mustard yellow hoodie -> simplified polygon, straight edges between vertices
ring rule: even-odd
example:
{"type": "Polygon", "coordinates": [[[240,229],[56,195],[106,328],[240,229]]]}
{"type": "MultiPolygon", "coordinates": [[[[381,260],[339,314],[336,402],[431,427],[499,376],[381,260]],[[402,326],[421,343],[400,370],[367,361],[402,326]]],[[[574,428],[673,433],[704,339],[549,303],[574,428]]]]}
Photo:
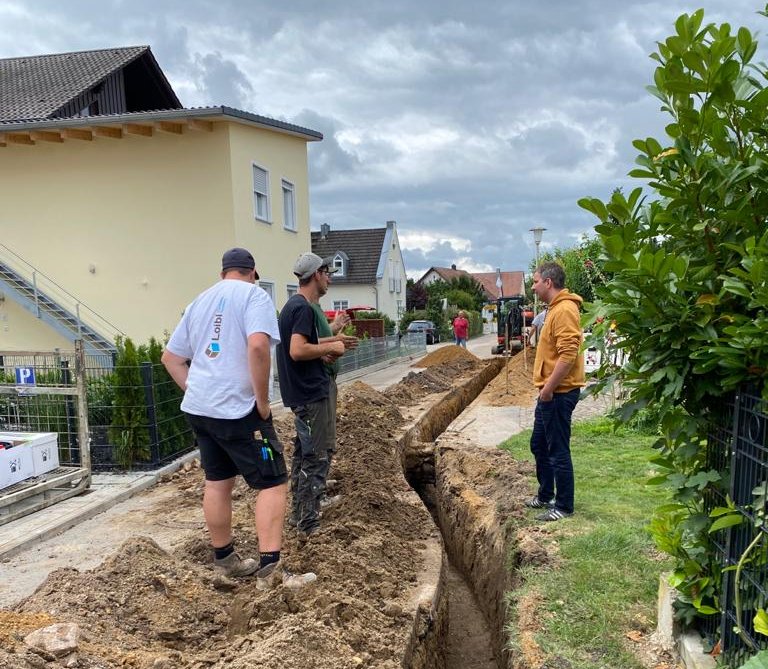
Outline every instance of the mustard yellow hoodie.
{"type": "Polygon", "coordinates": [[[583,334],[580,324],[579,309],[583,299],[563,288],[549,304],[547,315],[537,344],[533,372],[533,382],[536,387],[541,388],[552,373],[558,359],[575,362],[555,392],[565,392],[585,385],[584,358],[580,353],[583,334]]]}

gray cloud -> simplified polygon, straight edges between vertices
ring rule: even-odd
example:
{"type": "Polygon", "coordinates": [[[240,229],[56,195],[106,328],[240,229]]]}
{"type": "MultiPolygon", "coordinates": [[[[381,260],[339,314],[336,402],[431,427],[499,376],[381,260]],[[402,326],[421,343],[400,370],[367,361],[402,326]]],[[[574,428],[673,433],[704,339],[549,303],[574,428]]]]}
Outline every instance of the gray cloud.
{"type": "Polygon", "coordinates": [[[194,64],[196,72],[196,79],[201,87],[216,103],[240,108],[246,106],[247,96],[254,90],[247,77],[234,62],[223,57],[219,52],[196,57],[194,64]]]}

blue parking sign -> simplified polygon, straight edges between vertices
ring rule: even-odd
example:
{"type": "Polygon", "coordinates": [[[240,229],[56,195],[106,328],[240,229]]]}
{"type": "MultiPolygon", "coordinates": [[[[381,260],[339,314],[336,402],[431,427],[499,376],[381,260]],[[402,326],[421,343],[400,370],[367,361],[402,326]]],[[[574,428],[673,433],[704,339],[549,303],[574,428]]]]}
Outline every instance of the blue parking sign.
{"type": "Polygon", "coordinates": [[[16,385],[35,385],[35,377],[34,368],[17,367],[15,369],[16,385]]]}

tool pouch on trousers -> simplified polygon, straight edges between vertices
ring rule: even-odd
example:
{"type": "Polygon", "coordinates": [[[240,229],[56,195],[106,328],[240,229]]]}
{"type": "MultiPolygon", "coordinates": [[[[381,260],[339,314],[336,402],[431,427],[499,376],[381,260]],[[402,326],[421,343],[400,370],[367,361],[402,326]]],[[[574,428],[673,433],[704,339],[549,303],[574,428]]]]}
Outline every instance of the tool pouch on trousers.
{"type": "Polygon", "coordinates": [[[283,447],[272,425],[262,425],[259,430],[254,431],[254,439],[257,449],[257,459],[260,473],[263,477],[272,478],[278,477],[287,473],[287,469],[283,453],[283,447]]]}

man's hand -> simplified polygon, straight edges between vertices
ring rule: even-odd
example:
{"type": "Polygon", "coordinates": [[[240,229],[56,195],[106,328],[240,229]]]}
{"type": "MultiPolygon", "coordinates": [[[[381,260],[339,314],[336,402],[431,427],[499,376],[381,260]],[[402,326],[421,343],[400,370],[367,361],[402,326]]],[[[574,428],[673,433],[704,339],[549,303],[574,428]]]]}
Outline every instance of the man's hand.
{"type": "Polygon", "coordinates": [[[342,334],[336,336],[337,340],[343,343],[345,350],[352,350],[358,346],[358,338],[354,336],[342,334]]]}
{"type": "Polygon", "coordinates": [[[265,421],[271,418],[271,409],[268,403],[261,404],[257,402],[257,411],[259,415],[265,421]]]}
{"type": "Polygon", "coordinates": [[[338,311],[335,316],[330,326],[333,333],[336,334],[340,332],[343,328],[351,322],[350,316],[344,311],[338,311]]]}
{"type": "Polygon", "coordinates": [[[538,398],[540,401],[547,402],[552,401],[553,397],[553,391],[547,390],[544,386],[540,390],[538,398]]]}

